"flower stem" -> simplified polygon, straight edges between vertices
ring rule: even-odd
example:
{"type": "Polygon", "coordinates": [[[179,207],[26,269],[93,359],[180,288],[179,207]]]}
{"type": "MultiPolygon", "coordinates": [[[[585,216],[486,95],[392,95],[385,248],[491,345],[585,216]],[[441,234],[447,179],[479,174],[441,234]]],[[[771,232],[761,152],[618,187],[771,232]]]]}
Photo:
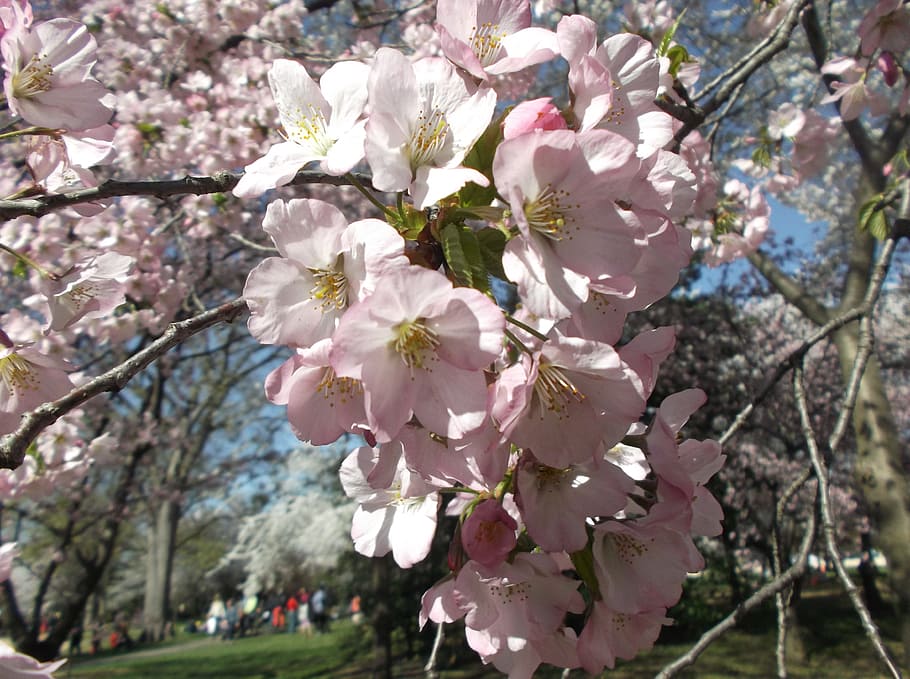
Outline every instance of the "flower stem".
{"type": "Polygon", "coordinates": [[[58,137],[62,130],[43,127],[34,126],[0,134],[0,142],[22,136],[49,136],[58,137]]]}
{"type": "Polygon", "coordinates": [[[537,330],[514,318],[513,316],[506,314],[507,321],[527,332],[533,336],[543,341],[548,341],[548,337],[537,330]]]}
{"type": "Polygon", "coordinates": [[[51,280],[57,280],[59,276],[47,270],[30,258],[14,249],[0,243],[0,250],[7,252],[23,264],[34,269],[42,276],[51,280]]]}
{"type": "Polygon", "coordinates": [[[394,212],[384,205],[351,173],[347,173],[345,176],[357,190],[361,192],[372,204],[382,211],[385,216],[394,218],[394,212]]]}

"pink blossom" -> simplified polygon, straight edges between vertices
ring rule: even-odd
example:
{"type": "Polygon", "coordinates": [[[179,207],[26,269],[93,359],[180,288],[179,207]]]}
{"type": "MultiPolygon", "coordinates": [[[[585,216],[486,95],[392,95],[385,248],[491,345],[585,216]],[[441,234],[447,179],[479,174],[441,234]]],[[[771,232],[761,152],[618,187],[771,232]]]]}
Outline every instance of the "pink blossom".
{"type": "Polygon", "coordinates": [[[861,47],[863,55],[869,57],[878,49],[900,53],[910,45],[910,8],[901,0],[881,0],[865,15],[859,27],[858,31],[861,41],[861,47]]]}
{"type": "Polygon", "coordinates": [[[496,104],[496,94],[488,87],[476,88],[465,81],[448,61],[436,58],[421,59],[412,63],[398,51],[382,47],[376,54],[369,80],[370,117],[367,125],[366,154],[373,173],[373,186],[382,191],[408,191],[417,206],[423,209],[459,190],[469,181],[486,187],[489,181],[479,171],[462,166],[465,155],[489,124],[496,104]]]}
{"type": "Polygon", "coordinates": [[[391,440],[414,414],[426,428],[443,436],[458,438],[482,425],[487,413],[487,393],[483,369],[499,356],[502,347],[504,320],[502,313],[490,299],[476,290],[455,287],[440,273],[414,266],[388,272],[372,294],[346,311],[334,336],[331,361],[337,375],[361,380],[366,394],[366,407],[371,429],[379,440],[391,440]]]}
{"type": "Polygon", "coordinates": [[[869,90],[866,84],[866,60],[859,61],[846,57],[839,57],[828,62],[821,67],[821,73],[838,77],[831,85],[834,91],[822,98],[821,103],[832,103],[837,102],[840,115],[845,122],[858,118],[862,111],[869,108],[872,115],[880,115],[888,111],[888,104],[882,96],[869,90]]]}
{"type": "Polygon", "coordinates": [[[461,533],[462,544],[469,557],[488,568],[493,568],[502,563],[517,543],[516,531],[517,523],[503,508],[501,503],[494,499],[488,499],[478,504],[463,523],[461,533]]]}
{"type": "Polygon", "coordinates": [[[408,568],[427,557],[436,527],[436,517],[440,499],[436,489],[406,468],[399,446],[391,445],[376,449],[361,447],[352,452],[342,463],[340,474],[345,493],[359,503],[353,519],[351,534],[356,551],[367,556],[383,556],[391,551],[396,562],[401,568],[408,568]],[[393,456],[384,466],[391,472],[391,478],[371,480],[383,461],[382,456],[393,456]]]}
{"type": "Polygon", "coordinates": [[[876,61],[876,66],[881,72],[887,86],[892,87],[897,83],[901,70],[892,52],[886,51],[882,51],[876,61]]]}
{"type": "Polygon", "coordinates": [[[650,649],[656,641],[662,626],[671,624],[672,620],[666,617],[666,609],[662,608],[634,613],[620,612],[613,610],[603,601],[595,601],[578,641],[578,654],[582,665],[587,672],[595,675],[600,673],[605,666],[613,670],[617,658],[631,660],[641,651],[650,649]]]}
{"type": "Polygon", "coordinates": [[[107,316],[124,301],[127,278],[135,263],[133,258],[113,252],[107,252],[82,261],[75,265],[64,275],[52,280],[43,279],[42,286],[49,308],[48,330],[60,331],[70,327],[81,319],[95,319],[107,316]]]}
{"type": "Polygon", "coordinates": [[[547,29],[530,26],[531,14],[528,0],[440,0],[437,4],[437,27],[443,52],[454,63],[478,79],[486,79],[491,75],[510,73],[553,59],[557,52],[556,35],[547,29]]]}
{"type": "Polygon", "coordinates": [[[328,445],[345,433],[365,429],[367,420],[365,412],[363,387],[360,381],[336,376],[329,363],[329,353],[331,349],[331,339],[326,338],[305,349],[299,349],[297,353],[267,376],[265,382],[265,394],[272,403],[287,406],[287,416],[292,429],[297,437],[314,445],[328,445]]]}
{"type": "Polygon", "coordinates": [[[553,105],[551,97],[545,97],[528,101],[521,102],[510,111],[503,121],[503,138],[507,140],[537,130],[567,129],[567,125],[559,110],[553,105]]]}
{"type": "Polygon", "coordinates": [[[377,276],[387,269],[409,264],[404,256],[404,241],[388,224],[374,219],[349,224],[340,210],[331,204],[315,199],[293,199],[289,201],[277,200],[268,205],[262,227],[271,237],[281,256],[264,259],[248,276],[243,294],[251,310],[249,330],[260,342],[305,347],[332,334],[346,308],[371,290],[377,276]]]}
{"type": "Polygon", "coordinates": [[[0,0],[0,38],[5,32],[17,29],[27,28],[32,25],[33,17],[32,9],[29,0],[0,0]]]}
{"type": "Polygon", "coordinates": [[[657,522],[646,523],[622,522],[610,520],[600,524],[594,529],[593,552],[596,576],[603,601],[612,610],[624,613],[634,613],[672,606],[678,601],[687,572],[700,570],[704,564],[689,536],[657,522]]]}
{"type": "Polygon", "coordinates": [[[29,30],[22,29],[6,32],[0,42],[4,62],[3,67],[8,72],[3,84],[11,110],[33,125],[74,130],[84,130],[106,124],[113,113],[105,102],[108,92],[101,83],[88,75],[96,59],[96,43],[84,24],[66,19],[54,19],[35,25],[29,30]]]}
{"type": "Polygon", "coordinates": [[[555,330],[543,346],[538,359],[529,365],[527,360],[503,370],[506,379],[513,373],[527,376],[517,378],[515,394],[506,409],[494,403],[493,415],[515,445],[533,449],[535,457],[544,464],[559,469],[572,464],[589,461],[597,454],[602,444],[611,446],[620,440],[644,410],[645,402],[641,379],[621,358],[611,345],[563,335],[555,330]]]}
{"type": "Polygon", "coordinates": [[[72,368],[65,362],[42,353],[31,346],[9,346],[0,347],[0,434],[10,433],[18,426],[19,415],[31,410],[44,403],[57,399],[70,391],[74,386],[65,372],[72,368]]]}
{"type": "Polygon", "coordinates": [[[42,663],[24,654],[18,653],[10,646],[4,642],[0,641],[0,665],[2,665],[4,679],[53,679],[53,673],[65,664],[66,659],[50,662],[42,663]]]}
{"type": "Polygon", "coordinates": [[[469,645],[484,658],[502,651],[518,652],[534,642],[548,638],[561,628],[566,612],[580,613],[584,608],[584,603],[577,589],[579,582],[563,576],[554,560],[545,553],[519,553],[511,564],[504,562],[494,569],[487,569],[476,562],[470,560],[458,574],[454,588],[455,601],[465,613],[466,634],[469,645]]]}
{"type": "Polygon", "coordinates": [[[247,166],[233,193],[242,198],[253,197],[290,181],[298,170],[310,162],[319,161],[323,171],[335,175],[345,174],[364,157],[365,122],[363,114],[366,103],[369,67],[360,62],[346,61],[335,64],[323,74],[317,87],[303,65],[295,61],[280,59],[275,61],[267,76],[287,140],[273,145],[264,157],[247,166]]]}
{"type": "Polygon", "coordinates": [[[586,518],[591,517],[609,517],[624,508],[633,485],[632,480],[617,467],[601,458],[562,468],[549,467],[538,462],[530,451],[524,451],[517,470],[518,501],[529,533],[543,550],[556,552],[563,551],[571,553],[583,549],[588,541],[586,518]]]}
{"type": "Polygon", "coordinates": [[[614,201],[623,193],[639,167],[632,144],[605,129],[577,134],[568,130],[551,130],[517,137],[499,144],[494,158],[493,172],[497,189],[510,203],[512,218],[520,233],[507,244],[503,262],[505,273],[517,284],[527,310],[545,318],[558,319],[567,317],[587,299],[589,282],[601,277],[627,274],[642,254],[635,239],[641,233],[624,220],[614,201]]]}

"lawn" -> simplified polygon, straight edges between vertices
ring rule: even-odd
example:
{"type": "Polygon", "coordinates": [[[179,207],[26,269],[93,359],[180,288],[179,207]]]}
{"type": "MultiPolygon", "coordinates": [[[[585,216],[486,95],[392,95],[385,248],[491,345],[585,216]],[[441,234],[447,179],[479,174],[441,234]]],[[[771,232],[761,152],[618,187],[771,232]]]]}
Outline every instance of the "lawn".
{"type": "MultiPolygon", "coordinates": [[[[345,622],[337,624],[331,634],[311,638],[285,634],[265,635],[228,642],[192,637],[177,645],[78,661],[58,674],[61,679],[146,679],[150,678],[205,679],[240,677],[247,679],[304,679],[322,677],[367,677],[371,675],[368,631],[345,622]]],[[[790,676],[797,678],[834,677],[838,679],[872,679],[885,676],[843,596],[836,596],[832,590],[805,592],[798,616],[804,624],[801,635],[806,654],[806,662],[789,664],[790,676]]],[[[709,648],[683,676],[704,679],[727,679],[733,677],[775,677],[773,612],[767,609],[749,616],[742,625],[709,648]]],[[[454,628],[440,656],[441,679],[469,679],[502,676],[464,652],[454,628]]],[[[690,642],[661,643],[651,652],[604,675],[614,679],[637,679],[654,675],[661,667],[688,649],[690,642]]],[[[423,658],[397,657],[395,664],[395,677],[422,677],[423,658]]],[[[895,652],[900,652],[892,620],[885,619],[883,625],[886,641],[895,652]]],[[[562,674],[551,668],[539,671],[536,677],[557,678],[562,674]]],[[[581,678],[586,674],[577,670],[571,676],[581,678]]]]}

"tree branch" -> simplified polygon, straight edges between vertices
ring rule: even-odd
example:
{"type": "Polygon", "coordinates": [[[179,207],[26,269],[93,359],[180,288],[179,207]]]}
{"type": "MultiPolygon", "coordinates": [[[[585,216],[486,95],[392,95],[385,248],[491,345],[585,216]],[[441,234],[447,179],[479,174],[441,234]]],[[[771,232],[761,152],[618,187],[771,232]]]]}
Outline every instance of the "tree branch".
{"type": "MultiPolygon", "coordinates": [[[[836,530],[828,492],[828,473],[817,444],[808,411],[808,406],[803,379],[803,367],[802,362],[794,369],[793,386],[802,429],[818,484],[817,496],[822,520],[822,527],[827,552],[833,562],[838,577],[861,621],[865,631],[879,657],[888,669],[892,677],[899,679],[902,675],[892,659],[881,638],[879,631],[852,580],[844,567],[836,542],[836,530]]],[[[859,353],[854,366],[854,376],[862,374],[866,362],[859,353]]],[[[850,420],[846,406],[841,413],[841,419],[850,420]]],[[[871,352],[867,352],[866,360],[871,352]]]]}
{"type": "Polygon", "coordinates": [[[667,100],[658,100],[656,104],[684,123],[674,138],[677,145],[692,131],[701,125],[710,114],[722,107],[727,100],[760,68],[778,54],[788,47],[791,34],[799,22],[800,15],[804,8],[811,4],[812,0],[800,0],[793,4],[770,38],[762,43],[732,67],[719,76],[713,83],[695,98],[703,98],[708,91],[716,87],[716,91],[707,102],[694,108],[681,106],[667,100]]]}
{"type": "Polygon", "coordinates": [[[117,392],[123,389],[130,380],[154,361],[175,346],[201,331],[224,322],[231,322],[246,309],[243,298],[239,298],[186,320],[169,325],[166,331],[155,341],[116,367],[80,386],[53,402],[43,404],[23,417],[18,428],[0,440],[0,468],[15,469],[22,463],[28,447],[41,431],[61,417],[95,396],[105,392],[117,392]]]}
{"type": "Polygon", "coordinates": [[[817,325],[823,325],[831,319],[831,311],[821,304],[792,278],[782,271],[772,259],[761,251],[757,250],[747,255],[748,260],[762,275],[786,300],[797,308],[810,320],[817,325]]]}
{"type": "MultiPolygon", "coordinates": [[[[18,200],[0,200],[0,220],[7,220],[22,216],[38,217],[69,206],[123,196],[151,196],[161,198],[176,195],[200,195],[230,192],[236,185],[243,174],[223,171],[209,176],[186,176],[182,179],[139,181],[123,181],[112,179],[106,181],[97,187],[18,200]]],[[[324,184],[338,186],[350,186],[354,183],[347,177],[329,175],[321,172],[307,170],[298,172],[288,185],[324,184]]],[[[371,185],[371,176],[354,173],[355,178],[362,183],[371,185]]]]}
{"type": "MultiPolygon", "coordinates": [[[[775,594],[783,590],[804,574],[815,533],[815,517],[813,512],[809,518],[797,558],[792,566],[751,595],[748,599],[736,607],[730,615],[705,633],[701,637],[685,654],[666,666],[656,675],[656,679],[668,679],[674,676],[681,670],[693,664],[704,650],[729,630],[736,626],[745,615],[775,594]]],[[[801,477],[803,481],[810,475],[805,473],[801,477]]]]}
{"type": "MultiPolygon", "coordinates": [[[[782,360],[778,364],[771,376],[753,400],[739,412],[733,422],[719,439],[719,444],[724,445],[741,428],[751,415],[755,408],[767,398],[778,381],[805,356],[810,348],[834,332],[857,319],[870,316],[877,302],[889,270],[896,242],[893,238],[888,238],[883,246],[870,279],[870,285],[862,304],[832,318],[782,360]]],[[[861,375],[855,378],[855,385],[848,389],[845,404],[852,410],[861,375]],[[852,402],[848,397],[853,392],[852,402]]],[[[849,413],[837,423],[836,431],[841,430],[837,437],[842,437],[845,432],[849,418],[849,413]]]]}

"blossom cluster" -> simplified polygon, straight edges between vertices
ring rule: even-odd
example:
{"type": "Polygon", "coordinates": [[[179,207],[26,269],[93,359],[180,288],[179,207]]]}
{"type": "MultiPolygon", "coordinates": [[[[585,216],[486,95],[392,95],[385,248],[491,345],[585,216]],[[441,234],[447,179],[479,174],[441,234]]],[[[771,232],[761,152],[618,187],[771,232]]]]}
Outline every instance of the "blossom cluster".
{"type": "Polygon", "coordinates": [[[234,193],[248,199],[288,182],[310,162],[338,176],[367,164],[376,190],[398,196],[391,206],[372,197],[382,217],[349,221],[338,207],[319,199],[276,199],[268,205],[262,225],[279,253],[255,266],[244,287],[251,332],[261,343],[287,345],[295,354],[265,380],[266,396],[286,409],[296,436],[319,446],[352,432],[366,441],[341,464],[344,491],[358,502],[351,533],[357,552],[374,557],[389,554],[405,569],[427,557],[446,495],[446,512],[459,516],[449,549],[450,574],[425,594],[421,620],[442,623],[464,618],[469,644],[483,659],[515,677],[530,676],[541,662],[596,672],[653,644],[687,574],[704,566],[692,537],[720,533],[720,507],[704,486],[724,461],[717,442],[679,439],[680,429],[705,396],[695,389],[666,398],[648,424],[641,422],[661,364],[676,342],[671,327],[645,332],[620,345],[625,317],[667,295],[691,257],[690,232],[680,224],[700,196],[696,174],[683,157],[670,151],[675,124],[654,102],[666,73],[652,43],[630,33],[598,40],[595,24],[583,16],[565,16],[554,32],[533,26],[527,0],[494,3],[439,1],[435,31],[441,56],[408,55],[381,47],[366,61],[340,62],[315,79],[294,60],[277,59],[268,75],[285,138],[248,167],[234,193]],[[567,63],[571,105],[561,110],[549,99],[521,100],[504,111],[499,78],[560,57],[567,63]],[[582,616],[583,624],[568,626],[567,615],[582,616]]]}

